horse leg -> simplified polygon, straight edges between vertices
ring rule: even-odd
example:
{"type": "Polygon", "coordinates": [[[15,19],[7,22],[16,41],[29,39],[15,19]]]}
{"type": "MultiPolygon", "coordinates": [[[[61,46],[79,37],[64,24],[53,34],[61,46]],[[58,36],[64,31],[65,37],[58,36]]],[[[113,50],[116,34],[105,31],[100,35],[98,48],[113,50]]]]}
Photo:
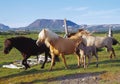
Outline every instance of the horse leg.
{"type": "MultiPolygon", "coordinates": [[[[45,59],[41,67],[41,69],[43,69],[45,65],[46,61],[47,62],[48,55],[45,51],[45,59]]],[[[51,56],[50,55],[50,57],[51,57],[51,56]]]]}
{"type": "Polygon", "coordinates": [[[52,52],[51,55],[52,57],[50,70],[51,71],[54,65],[55,60],[55,56],[52,52]]]}
{"type": "Polygon", "coordinates": [[[65,57],[62,53],[62,58],[65,65],[65,68],[68,69],[68,68],[65,57]]]}
{"type": "Polygon", "coordinates": [[[84,66],[84,54],[85,54],[83,50],[80,50],[80,65],[84,66]]]}
{"type": "Polygon", "coordinates": [[[89,66],[91,59],[90,55],[87,55],[88,59],[88,61],[87,68],[89,66]]]}
{"type": "Polygon", "coordinates": [[[27,68],[31,68],[30,67],[27,63],[27,58],[25,58],[22,62],[22,63],[25,67],[25,71],[27,68]]]}
{"type": "Polygon", "coordinates": [[[80,67],[80,55],[77,51],[76,54],[78,61],[78,67],[80,67]]]}
{"type": "Polygon", "coordinates": [[[112,53],[114,56],[114,58],[116,58],[116,54],[115,53],[114,48],[112,48],[112,53]]]}
{"type": "Polygon", "coordinates": [[[96,67],[98,67],[98,55],[96,53],[95,56],[97,61],[96,62],[96,67]]]}
{"type": "MultiPolygon", "coordinates": [[[[55,60],[53,64],[54,67],[56,59],[56,57],[58,61],[59,59],[57,55],[56,54],[54,60],[55,58],[55,60]]],[[[51,59],[51,55],[48,51],[47,56],[49,56],[51,59]]]]}
{"type": "Polygon", "coordinates": [[[111,52],[110,53],[110,59],[112,59],[112,55],[114,55],[114,58],[116,58],[115,52],[113,48],[107,48],[107,51],[111,52]]]}
{"type": "Polygon", "coordinates": [[[83,57],[84,69],[86,68],[86,55],[83,56],[83,57]]]}
{"type": "Polygon", "coordinates": [[[95,56],[97,61],[96,62],[96,67],[98,67],[98,53],[96,48],[95,47],[93,52],[92,53],[92,57],[94,55],[95,56]]]}
{"type": "Polygon", "coordinates": [[[22,63],[25,67],[25,71],[28,67],[29,68],[31,67],[27,64],[27,60],[30,56],[27,55],[23,53],[22,54],[24,58],[22,62],[22,63]]]}

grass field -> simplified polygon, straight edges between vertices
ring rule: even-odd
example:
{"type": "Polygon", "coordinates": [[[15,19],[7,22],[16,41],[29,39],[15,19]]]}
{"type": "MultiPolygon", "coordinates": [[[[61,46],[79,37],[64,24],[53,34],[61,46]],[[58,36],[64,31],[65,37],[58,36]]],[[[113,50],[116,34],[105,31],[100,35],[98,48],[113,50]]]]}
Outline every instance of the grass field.
{"type": "MultiPolygon", "coordinates": [[[[68,63],[69,69],[65,69],[62,61],[56,63],[56,64],[53,69],[53,71],[49,71],[50,65],[50,63],[48,63],[45,65],[45,69],[41,69],[40,67],[41,65],[32,66],[31,68],[27,70],[21,69],[14,69],[2,68],[2,65],[11,63],[17,60],[21,60],[22,58],[22,57],[19,51],[15,49],[12,49],[10,53],[7,55],[6,56],[3,52],[3,43],[5,39],[10,37],[14,37],[17,35],[0,35],[0,84],[44,84],[48,83],[48,81],[55,79],[59,77],[68,76],[68,75],[84,73],[101,73],[100,76],[102,78],[100,82],[105,84],[106,80],[114,80],[119,77],[120,77],[120,45],[113,46],[115,50],[117,58],[115,59],[110,60],[109,56],[109,52],[108,54],[103,47],[102,51],[98,52],[99,58],[99,67],[97,68],[96,69],[95,64],[96,60],[94,56],[91,62],[90,66],[86,69],[84,71],[83,67],[79,68],[77,68],[77,60],[76,56],[72,55],[66,55],[67,65],[68,63]],[[105,73],[102,73],[103,72],[105,73]]],[[[30,37],[36,39],[37,39],[37,34],[28,34],[30,35],[25,35],[23,36],[30,37]]],[[[116,34],[114,34],[114,36],[120,43],[120,33],[116,34]]],[[[103,36],[106,34],[95,34],[98,36],[103,36]]],[[[116,84],[119,82],[115,81],[113,82],[116,84]]],[[[58,83],[53,81],[52,84],[56,83],[58,83]]],[[[61,60],[61,57],[60,58],[61,60]]]]}

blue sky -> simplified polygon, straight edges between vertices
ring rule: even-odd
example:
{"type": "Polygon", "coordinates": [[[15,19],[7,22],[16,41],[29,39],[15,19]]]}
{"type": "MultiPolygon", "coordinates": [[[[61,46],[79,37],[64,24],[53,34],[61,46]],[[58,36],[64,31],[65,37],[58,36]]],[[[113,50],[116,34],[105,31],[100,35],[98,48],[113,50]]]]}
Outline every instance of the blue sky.
{"type": "Polygon", "coordinates": [[[29,24],[37,19],[63,19],[65,18],[74,22],[78,24],[120,24],[120,0],[0,0],[0,23],[2,23],[11,27],[23,27],[29,25],[29,24]]]}

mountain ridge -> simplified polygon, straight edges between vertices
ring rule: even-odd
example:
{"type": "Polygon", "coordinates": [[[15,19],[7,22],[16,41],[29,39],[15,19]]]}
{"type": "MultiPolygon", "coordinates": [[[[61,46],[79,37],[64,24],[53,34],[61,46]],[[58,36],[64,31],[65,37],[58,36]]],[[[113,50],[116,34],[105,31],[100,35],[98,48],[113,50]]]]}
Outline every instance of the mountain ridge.
{"type": "MultiPolygon", "coordinates": [[[[27,26],[26,27],[12,28],[11,28],[8,26],[0,23],[0,31],[10,31],[8,30],[17,31],[27,31],[25,30],[34,31],[39,31],[44,28],[47,28],[54,31],[64,31],[64,20],[60,19],[38,19],[34,21],[27,26]]],[[[66,23],[68,27],[69,31],[75,31],[81,28],[86,29],[90,31],[102,32],[103,31],[108,31],[108,27],[109,29],[111,26],[112,30],[116,30],[114,31],[119,30],[120,30],[120,24],[106,24],[94,25],[80,24],[82,25],[76,24],[77,23],[70,21],[72,20],[66,20],[66,23]]]]}

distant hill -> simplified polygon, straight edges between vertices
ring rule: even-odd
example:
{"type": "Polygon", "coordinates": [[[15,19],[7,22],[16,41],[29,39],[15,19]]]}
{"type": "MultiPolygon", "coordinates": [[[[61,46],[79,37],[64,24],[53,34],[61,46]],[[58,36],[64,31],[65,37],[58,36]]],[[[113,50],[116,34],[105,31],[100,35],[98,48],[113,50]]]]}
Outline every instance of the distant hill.
{"type": "MultiPolygon", "coordinates": [[[[38,19],[36,20],[27,26],[26,27],[14,28],[10,28],[10,27],[3,24],[0,24],[0,31],[6,31],[10,30],[15,31],[39,31],[44,28],[47,28],[54,31],[61,31],[59,32],[64,31],[64,20],[58,19],[38,19]]],[[[69,31],[75,31],[81,28],[84,28],[90,31],[103,32],[108,31],[108,28],[111,27],[113,31],[120,31],[120,24],[108,24],[94,25],[81,24],[81,25],[75,23],[69,20],[66,21],[66,22],[69,29],[69,31]]]]}
{"type": "Polygon", "coordinates": [[[7,31],[11,28],[10,27],[0,23],[0,29],[1,33],[3,31],[7,31]]]}
{"type": "Polygon", "coordinates": [[[120,32],[120,24],[103,24],[99,25],[81,25],[81,27],[86,29],[90,31],[94,31],[98,32],[109,31],[107,30],[111,27],[113,31],[119,30],[120,32]]]}
{"type": "MultiPolygon", "coordinates": [[[[40,30],[44,28],[48,28],[55,31],[63,31],[64,29],[64,20],[56,19],[57,20],[49,19],[38,19],[26,27],[25,28],[25,29],[32,30],[40,30]]],[[[74,28],[78,28],[81,27],[77,24],[69,20],[66,21],[68,27],[72,29],[72,28],[76,29],[74,28]]]]}

